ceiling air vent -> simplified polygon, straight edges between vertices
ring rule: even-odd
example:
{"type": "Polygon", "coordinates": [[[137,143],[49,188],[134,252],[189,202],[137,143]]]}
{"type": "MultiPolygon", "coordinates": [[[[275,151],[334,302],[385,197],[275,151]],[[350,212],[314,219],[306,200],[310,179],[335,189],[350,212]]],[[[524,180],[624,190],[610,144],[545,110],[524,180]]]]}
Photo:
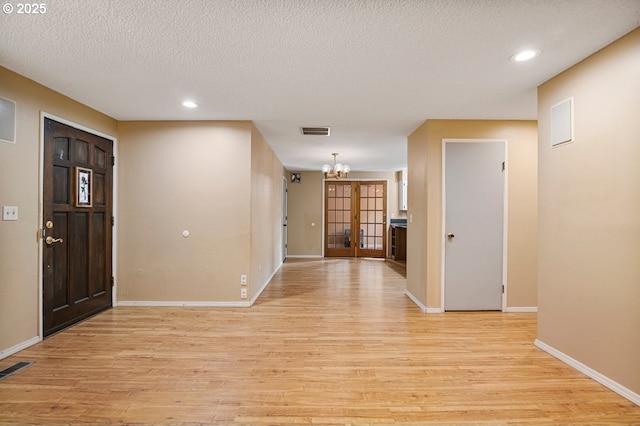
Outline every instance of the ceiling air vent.
{"type": "Polygon", "coordinates": [[[325,136],[329,136],[330,132],[330,127],[301,127],[301,131],[303,135],[314,135],[325,136]]]}

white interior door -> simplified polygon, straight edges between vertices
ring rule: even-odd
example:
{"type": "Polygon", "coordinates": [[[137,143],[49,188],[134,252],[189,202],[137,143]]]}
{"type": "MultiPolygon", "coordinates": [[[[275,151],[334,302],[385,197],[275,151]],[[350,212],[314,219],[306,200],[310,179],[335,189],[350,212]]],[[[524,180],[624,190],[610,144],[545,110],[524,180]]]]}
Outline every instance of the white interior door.
{"type": "Polygon", "coordinates": [[[502,310],[504,206],[504,178],[503,163],[505,159],[505,142],[445,142],[445,251],[444,304],[445,310],[502,310]]]}

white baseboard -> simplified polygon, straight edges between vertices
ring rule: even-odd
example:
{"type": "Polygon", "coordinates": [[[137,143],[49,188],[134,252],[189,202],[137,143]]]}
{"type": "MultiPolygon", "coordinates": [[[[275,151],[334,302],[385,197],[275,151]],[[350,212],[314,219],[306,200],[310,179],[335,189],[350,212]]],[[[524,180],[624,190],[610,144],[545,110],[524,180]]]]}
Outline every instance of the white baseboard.
{"type": "Polygon", "coordinates": [[[216,302],[214,301],[118,301],[118,307],[228,307],[232,308],[243,307],[251,307],[251,302],[247,301],[245,302],[231,301],[227,302],[221,301],[216,302]]]}
{"type": "Polygon", "coordinates": [[[535,307],[508,307],[506,308],[505,308],[504,312],[509,313],[537,313],[539,308],[535,307]]]}
{"type": "Polygon", "coordinates": [[[281,267],[283,263],[281,263],[276,269],[265,283],[261,287],[250,301],[118,301],[117,306],[124,307],[227,307],[225,308],[251,307],[263,291],[264,291],[271,281],[273,277],[281,267]]]}
{"type": "Polygon", "coordinates": [[[307,258],[312,259],[323,258],[323,256],[321,255],[287,255],[287,258],[298,258],[302,259],[307,258]]]}
{"type": "Polygon", "coordinates": [[[442,309],[438,308],[431,308],[427,307],[420,301],[407,289],[405,291],[405,295],[411,299],[420,309],[423,313],[431,314],[438,313],[443,313],[442,309]]]}
{"type": "Polygon", "coordinates": [[[256,293],[252,299],[251,298],[250,304],[252,307],[261,294],[267,287],[268,286],[275,275],[279,270],[282,266],[284,262],[281,262],[271,275],[256,293]]]}
{"type": "Polygon", "coordinates": [[[39,343],[41,340],[39,336],[35,336],[25,341],[6,349],[0,351],[0,359],[6,358],[35,344],[39,343]]]}
{"type": "Polygon", "coordinates": [[[537,339],[535,341],[535,346],[555,357],[579,371],[608,388],[634,403],[640,406],[640,395],[634,392],[609,378],[578,361],[551,346],[548,345],[537,339]]]}
{"type": "MultiPolygon", "coordinates": [[[[431,308],[427,307],[414,296],[409,290],[405,290],[405,295],[411,299],[420,309],[423,313],[432,314],[437,314],[445,312],[442,308],[431,308]]],[[[537,307],[507,307],[504,312],[515,313],[537,313],[538,309],[537,307]]]]}
{"type": "Polygon", "coordinates": [[[423,313],[427,313],[428,308],[421,302],[407,289],[405,289],[405,295],[416,304],[423,313]]]}

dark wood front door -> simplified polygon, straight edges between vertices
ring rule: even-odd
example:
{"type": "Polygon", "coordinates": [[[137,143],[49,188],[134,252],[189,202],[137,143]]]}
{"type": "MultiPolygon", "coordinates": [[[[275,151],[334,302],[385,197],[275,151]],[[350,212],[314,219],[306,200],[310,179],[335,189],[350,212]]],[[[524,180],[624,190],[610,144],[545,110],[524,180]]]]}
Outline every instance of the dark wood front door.
{"type": "Polygon", "coordinates": [[[109,140],[49,119],[44,118],[44,129],[43,240],[43,328],[45,337],[112,306],[112,222],[113,142],[109,140]]]}

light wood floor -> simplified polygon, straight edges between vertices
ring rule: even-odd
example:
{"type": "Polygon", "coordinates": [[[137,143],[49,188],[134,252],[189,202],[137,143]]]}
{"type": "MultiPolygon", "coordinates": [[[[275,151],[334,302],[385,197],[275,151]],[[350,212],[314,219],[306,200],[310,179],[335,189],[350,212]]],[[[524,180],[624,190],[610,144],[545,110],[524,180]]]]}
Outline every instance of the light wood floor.
{"type": "Polygon", "coordinates": [[[287,261],[252,309],[176,308],[115,308],[0,362],[0,370],[20,360],[36,361],[32,366],[0,382],[0,424],[328,424],[640,424],[640,408],[533,346],[536,332],[536,314],[469,313],[423,314],[403,295],[405,280],[401,268],[378,260],[340,260],[287,261]]]}

